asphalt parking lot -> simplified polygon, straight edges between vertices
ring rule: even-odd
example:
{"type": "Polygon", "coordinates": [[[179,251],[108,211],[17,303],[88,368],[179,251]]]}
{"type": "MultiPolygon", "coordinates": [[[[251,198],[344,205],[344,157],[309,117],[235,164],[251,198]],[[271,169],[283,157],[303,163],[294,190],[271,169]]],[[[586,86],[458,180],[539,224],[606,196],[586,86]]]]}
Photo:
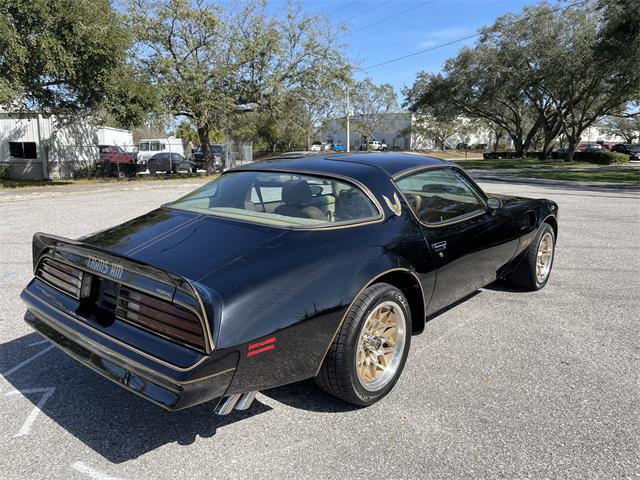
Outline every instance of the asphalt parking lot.
{"type": "Polygon", "coordinates": [[[554,199],[560,206],[560,230],[553,273],[545,290],[525,294],[502,284],[493,284],[429,322],[423,335],[414,338],[406,370],[393,392],[381,402],[367,409],[353,409],[315,389],[312,380],[260,393],[251,410],[217,418],[210,403],[171,414],[116,386],[44,342],[22,322],[24,309],[18,295],[31,276],[31,237],[37,230],[74,238],[133,218],[196,187],[197,180],[112,185],[0,191],[0,477],[12,478],[302,478],[640,478],[640,275],[640,190],[491,183],[482,185],[488,191],[554,199]]]}

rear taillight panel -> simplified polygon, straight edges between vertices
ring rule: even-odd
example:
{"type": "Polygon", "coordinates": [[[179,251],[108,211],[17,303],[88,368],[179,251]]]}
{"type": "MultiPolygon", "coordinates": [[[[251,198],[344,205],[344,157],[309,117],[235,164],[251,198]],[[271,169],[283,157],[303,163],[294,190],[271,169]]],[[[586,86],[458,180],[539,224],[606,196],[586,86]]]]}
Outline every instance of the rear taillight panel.
{"type": "Polygon", "coordinates": [[[81,295],[84,276],[84,271],[49,258],[44,258],[37,269],[36,275],[51,285],[76,299],[80,299],[81,295]]]}
{"type": "Polygon", "coordinates": [[[197,348],[204,349],[204,339],[200,320],[193,312],[171,303],[125,287],[120,287],[116,313],[119,318],[160,334],[174,340],[197,348]]]}
{"type": "MultiPolygon", "coordinates": [[[[79,306],[76,313],[88,322],[97,322],[104,326],[111,324],[116,318],[180,344],[203,351],[207,351],[203,325],[200,315],[186,303],[177,300],[175,304],[170,297],[160,298],[152,294],[122,283],[76,267],[47,256],[41,259],[36,269],[36,277],[79,302],[79,306]]],[[[181,300],[187,296],[179,290],[181,300]]],[[[188,302],[198,304],[195,298],[188,302]]]]}

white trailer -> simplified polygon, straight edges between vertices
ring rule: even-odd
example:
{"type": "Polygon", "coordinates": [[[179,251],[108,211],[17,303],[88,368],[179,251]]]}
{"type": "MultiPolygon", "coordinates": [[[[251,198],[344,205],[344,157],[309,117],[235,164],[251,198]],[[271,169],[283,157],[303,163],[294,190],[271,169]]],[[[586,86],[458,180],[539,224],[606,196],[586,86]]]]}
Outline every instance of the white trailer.
{"type": "Polygon", "coordinates": [[[112,127],[100,126],[97,129],[97,137],[98,145],[103,145],[118,146],[126,151],[130,151],[134,150],[133,136],[131,131],[112,127]]]}
{"type": "Polygon", "coordinates": [[[145,162],[154,155],[158,153],[165,152],[178,153],[184,156],[184,151],[182,141],[181,139],[173,137],[167,137],[169,138],[155,139],[141,139],[138,145],[138,160],[145,162]]]}

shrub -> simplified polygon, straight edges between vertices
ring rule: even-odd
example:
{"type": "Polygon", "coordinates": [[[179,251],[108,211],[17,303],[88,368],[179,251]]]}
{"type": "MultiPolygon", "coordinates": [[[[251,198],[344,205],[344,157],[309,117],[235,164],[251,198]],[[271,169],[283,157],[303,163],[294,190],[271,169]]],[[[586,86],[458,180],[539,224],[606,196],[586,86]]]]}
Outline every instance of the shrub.
{"type": "Polygon", "coordinates": [[[573,161],[576,161],[592,163],[603,165],[625,164],[629,164],[629,157],[627,154],[605,150],[599,150],[601,151],[589,152],[575,152],[573,156],[573,161]]]}
{"type": "Polygon", "coordinates": [[[497,151],[493,152],[487,152],[483,153],[483,159],[510,159],[517,158],[516,152],[514,151],[497,151]]]}
{"type": "Polygon", "coordinates": [[[95,163],[90,165],[86,165],[80,166],[74,169],[72,173],[72,178],[92,178],[96,176],[96,167],[95,163]]]}
{"type": "Polygon", "coordinates": [[[10,179],[11,173],[11,165],[7,164],[0,164],[0,180],[6,180],[10,179]]]}

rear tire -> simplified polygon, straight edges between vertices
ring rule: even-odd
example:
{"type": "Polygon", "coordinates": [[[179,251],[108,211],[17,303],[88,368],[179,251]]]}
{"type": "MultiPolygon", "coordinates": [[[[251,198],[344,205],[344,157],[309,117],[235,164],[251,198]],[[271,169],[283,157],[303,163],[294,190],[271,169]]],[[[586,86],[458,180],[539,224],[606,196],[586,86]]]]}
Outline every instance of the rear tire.
{"type": "Polygon", "coordinates": [[[516,270],[507,277],[507,281],[524,289],[531,291],[536,291],[542,289],[548,281],[552,268],[555,255],[555,234],[551,226],[544,222],[539,228],[535,237],[527,249],[516,270]]]}
{"type": "Polygon", "coordinates": [[[317,385],[328,393],[345,401],[359,406],[368,406],[383,398],[391,391],[401,374],[409,351],[411,339],[411,316],[407,301],[402,292],[393,286],[385,283],[377,283],[364,290],[351,306],[340,329],[329,348],[316,380],[317,385]]]}

